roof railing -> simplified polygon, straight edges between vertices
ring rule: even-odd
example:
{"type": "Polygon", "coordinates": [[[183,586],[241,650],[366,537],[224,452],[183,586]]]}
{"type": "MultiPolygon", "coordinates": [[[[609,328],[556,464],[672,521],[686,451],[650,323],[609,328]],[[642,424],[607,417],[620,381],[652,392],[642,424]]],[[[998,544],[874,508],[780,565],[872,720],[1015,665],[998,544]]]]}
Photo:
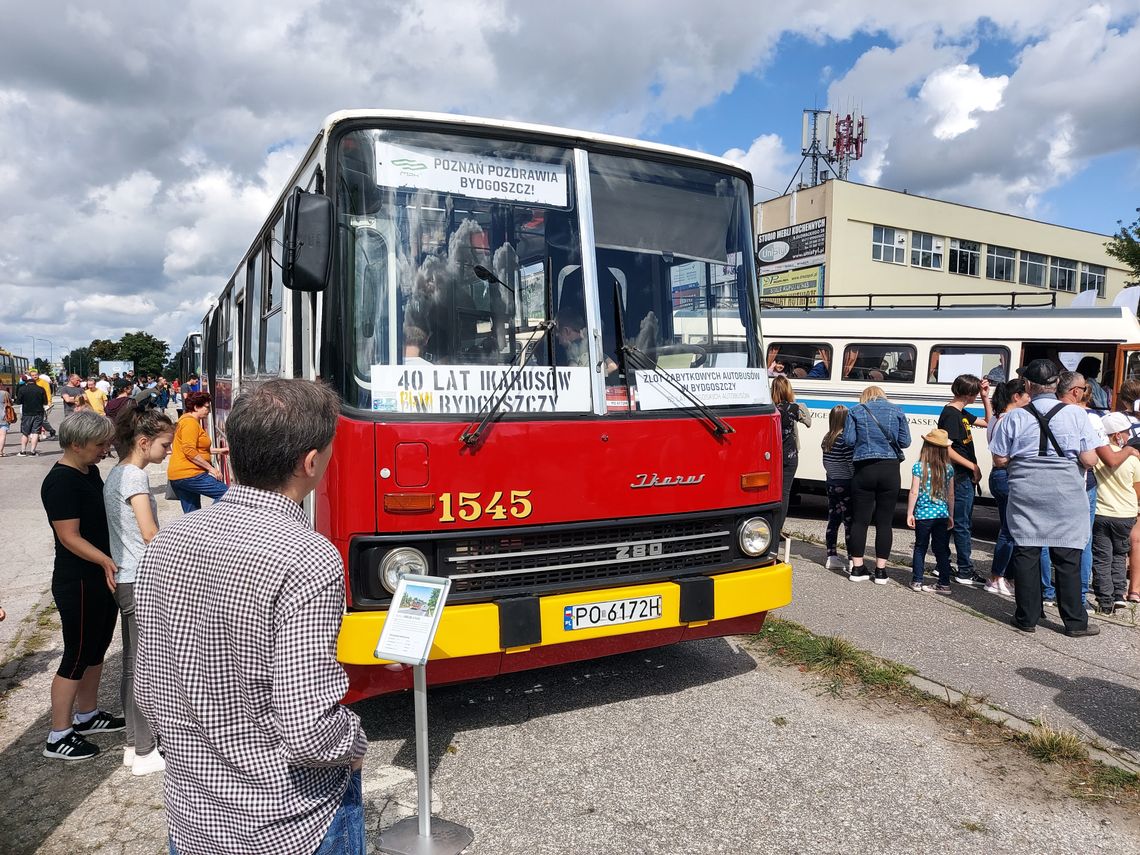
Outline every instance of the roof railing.
{"type": "Polygon", "coordinates": [[[954,293],[914,294],[900,294],[896,293],[835,295],[822,298],[814,295],[798,295],[766,300],[761,296],[762,309],[800,309],[804,311],[834,309],[863,309],[870,311],[878,309],[927,308],[939,311],[945,308],[968,308],[1003,307],[1012,310],[1020,308],[1057,308],[1057,292],[958,292],[954,293]],[[991,302],[979,302],[978,298],[996,298],[991,302]]]}

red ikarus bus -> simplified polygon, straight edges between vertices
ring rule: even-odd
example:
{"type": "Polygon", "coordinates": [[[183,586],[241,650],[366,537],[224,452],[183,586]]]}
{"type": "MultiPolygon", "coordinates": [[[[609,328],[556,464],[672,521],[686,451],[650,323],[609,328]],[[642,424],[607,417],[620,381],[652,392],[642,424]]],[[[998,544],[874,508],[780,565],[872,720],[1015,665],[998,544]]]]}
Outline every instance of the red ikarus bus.
{"type": "Polygon", "coordinates": [[[411,686],[411,669],[373,657],[393,591],[403,572],[447,576],[453,581],[426,672],[431,683],[460,681],[694,639],[757,631],[769,610],[791,601],[791,569],[777,559],[775,525],[781,486],[779,431],[762,356],[749,173],[725,160],[676,148],[566,129],[435,114],[353,110],[330,115],[202,327],[205,380],[215,399],[213,431],[223,443],[228,407],[246,386],[277,376],[320,379],[334,387],[344,402],[328,475],[308,504],[313,522],[344,555],[348,599],[337,651],[351,678],[350,701],[411,686]]]}

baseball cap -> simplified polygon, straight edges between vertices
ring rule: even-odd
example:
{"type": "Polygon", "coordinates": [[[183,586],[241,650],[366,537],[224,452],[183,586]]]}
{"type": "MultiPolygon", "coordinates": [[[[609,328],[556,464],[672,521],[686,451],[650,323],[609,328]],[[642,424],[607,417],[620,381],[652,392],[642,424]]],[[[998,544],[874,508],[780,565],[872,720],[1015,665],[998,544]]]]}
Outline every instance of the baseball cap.
{"type": "Polygon", "coordinates": [[[1102,424],[1105,431],[1109,435],[1129,430],[1131,426],[1131,422],[1125,414],[1120,412],[1110,412],[1103,417],[1102,424]]]}
{"type": "Polygon", "coordinates": [[[1054,361],[1047,359],[1037,359],[1032,361],[1025,366],[1017,370],[1018,375],[1028,381],[1037,385],[1047,386],[1057,381],[1061,370],[1054,361]]]}

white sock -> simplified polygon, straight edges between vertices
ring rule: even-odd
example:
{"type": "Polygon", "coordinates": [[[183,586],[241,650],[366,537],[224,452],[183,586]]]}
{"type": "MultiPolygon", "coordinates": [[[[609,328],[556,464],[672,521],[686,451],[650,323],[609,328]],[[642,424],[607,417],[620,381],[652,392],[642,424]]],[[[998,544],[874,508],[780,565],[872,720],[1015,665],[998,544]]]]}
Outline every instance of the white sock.
{"type": "Polygon", "coordinates": [[[49,732],[48,741],[50,743],[55,743],[60,741],[73,731],[73,728],[70,728],[60,731],[53,730],[49,732]]]}
{"type": "Polygon", "coordinates": [[[99,710],[96,708],[88,712],[82,713],[75,713],[73,721],[78,724],[86,724],[98,714],[99,710]]]}

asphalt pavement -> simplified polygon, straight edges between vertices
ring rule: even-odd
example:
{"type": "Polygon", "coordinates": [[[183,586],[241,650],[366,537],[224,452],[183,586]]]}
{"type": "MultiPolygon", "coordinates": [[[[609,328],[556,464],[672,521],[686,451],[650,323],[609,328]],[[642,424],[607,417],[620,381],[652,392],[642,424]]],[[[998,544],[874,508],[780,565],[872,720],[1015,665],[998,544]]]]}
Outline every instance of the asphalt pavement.
{"type": "MultiPolygon", "coordinates": [[[[1008,746],[971,739],[923,711],[857,697],[833,698],[813,675],[771,663],[745,639],[713,639],[430,691],[430,754],[438,813],[475,830],[471,855],[570,853],[1050,853],[1139,851],[1140,820],[1109,804],[1084,802],[1068,795],[1064,774],[1008,746]]],[[[38,501],[38,485],[55,458],[52,444],[40,458],[0,459],[0,506],[12,546],[0,566],[0,590],[10,618],[3,626],[3,699],[0,708],[0,849],[6,853],[165,853],[161,775],[135,779],[120,765],[119,734],[96,739],[106,751],[92,762],[70,765],[39,756],[48,723],[47,691],[60,651],[58,621],[48,608],[52,538],[38,501]]],[[[1027,654],[975,657],[953,641],[972,626],[970,647],[996,651],[1014,644],[994,623],[897,586],[854,585],[813,564],[810,543],[795,546],[795,603],[781,615],[806,623],[832,621],[858,644],[908,662],[908,626],[948,641],[923,661],[952,660],[967,689],[988,669],[998,684],[1028,666],[1069,681],[1079,679],[1076,660],[1091,661],[1091,646],[1068,648],[1039,632],[1027,654]]],[[[414,809],[415,791],[411,696],[379,697],[356,705],[371,740],[364,775],[369,840],[414,809]]],[[[117,638],[104,674],[103,706],[116,710],[120,654],[117,638]]],[[[178,515],[177,504],[159,499],[162,520],[178,515]]],[[[1115,733],[1124,723],[1109,716],[1101,726],[1115,733]]],[[[162,473],[154,469],[151,483],[161,496],[162,473]]],[[[1050,712],[1064,712],[1055,690],[1050,712]]]]}

